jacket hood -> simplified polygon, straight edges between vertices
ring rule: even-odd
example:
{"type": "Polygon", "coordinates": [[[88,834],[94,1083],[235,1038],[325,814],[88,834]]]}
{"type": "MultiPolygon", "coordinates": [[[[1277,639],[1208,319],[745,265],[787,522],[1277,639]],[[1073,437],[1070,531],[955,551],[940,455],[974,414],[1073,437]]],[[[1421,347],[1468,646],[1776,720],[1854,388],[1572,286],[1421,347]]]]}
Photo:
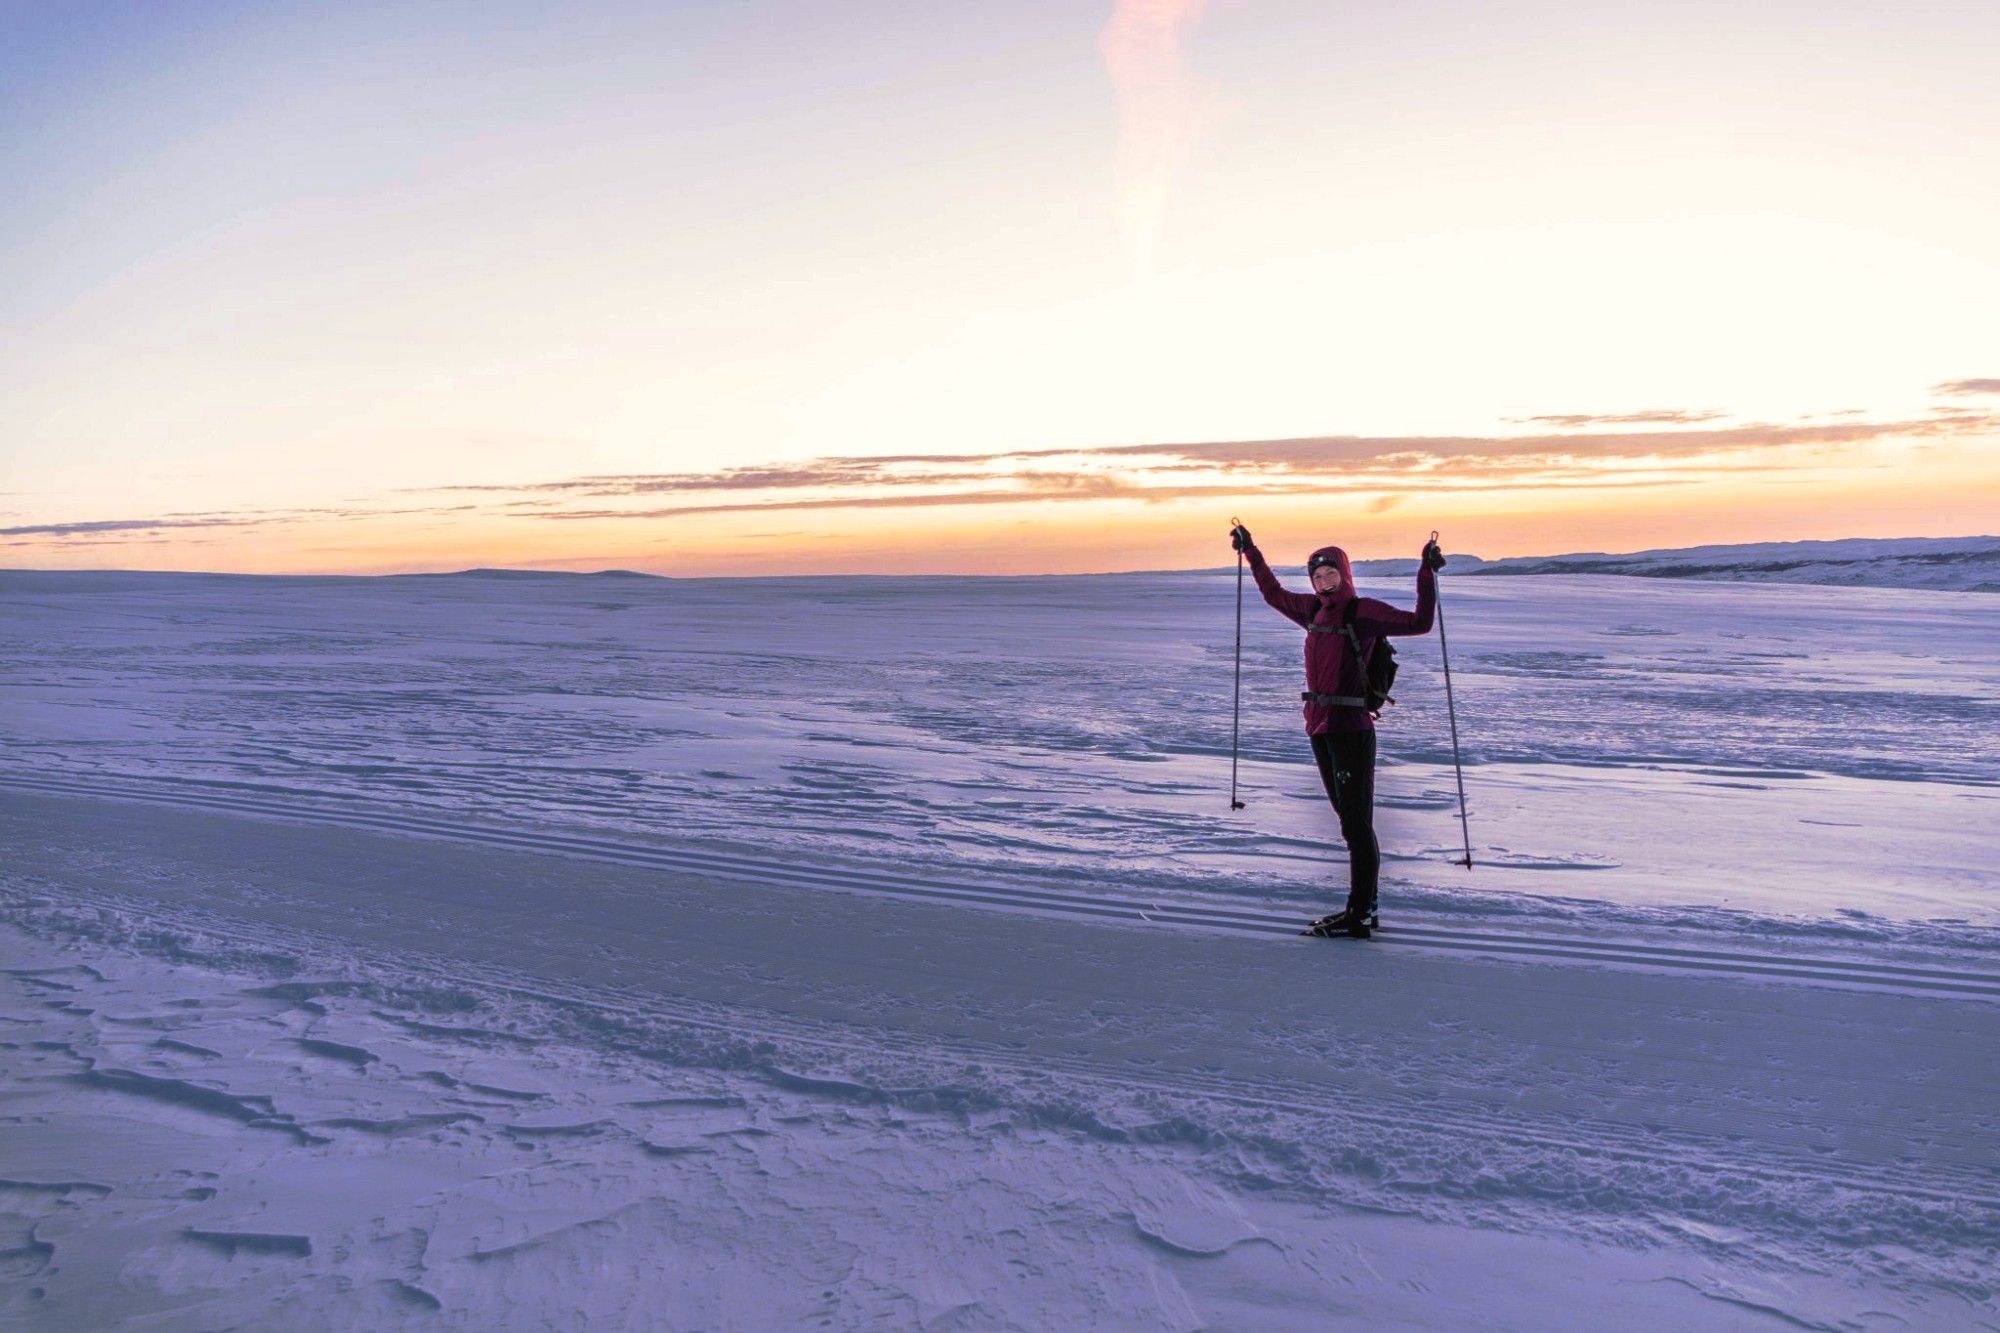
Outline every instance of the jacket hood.
{"type": "Polygon", "coordinates": [[[1342,586],[1339,592],[1331,597],[1321,596],[1322,603],[1336,605],[1355,595],[1354,581],[1348,556],[1342,548],[1335,546],[1325,546],[1313,552],[1307,564],[1332,562],[1342,575],[1342,586]]]}

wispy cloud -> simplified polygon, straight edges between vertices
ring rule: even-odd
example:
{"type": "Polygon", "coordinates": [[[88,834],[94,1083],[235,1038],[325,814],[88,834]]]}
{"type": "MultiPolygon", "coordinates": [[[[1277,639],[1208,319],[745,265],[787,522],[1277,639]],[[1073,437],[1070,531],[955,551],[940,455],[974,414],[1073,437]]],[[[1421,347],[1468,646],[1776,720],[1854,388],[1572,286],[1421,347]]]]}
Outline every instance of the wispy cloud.
{"type": "MultiPolygon", "coordinates": [[[[969,503],[952,495],[979,496],[982,503],[1061,496],[1084,499],[1158,491],[1148,481],[1192,473],[1221,473],[1237,478],[1220,489],[1243,492],[1259,481],[1310,474],[1343,484],[1430,480],[1508,474],[1524,486],[1550,481],[1616,480],[1607,462],[1651,459],[1667,464],[1707,457],[1715,470],[1762,469],[1754,455],[1790,449],[1860,444],[1882,439],[1941,434],[2000,422],[2000,414],[1974,412],[1955,420],[1801,422],[1717,428],[1612,432],[1546,432],[1514,436],[1322,436],[1266,440],[1144,444],[1093,448],[1016,450],[978,455],[937,454],[820,458],[780,469],[747,467],[696,473],[598,475],[515,484],[432,488],[512,495],[504,507],[528,507],[557,499],[695,496],[719,492],[752,492],[776,496],[802,490],[913,491],[895,503],[969,503]]],[[[592,517],[634,511],[593,510],[592,517]]]]}
{"type": "Polygon", "coordinates": [[[782,468],[748,466],[697,473],[597,475],[520,485],[494,484],[409,488],[419,493],[460,492],[518,494],[526,490],[544,494],[595,497],[634,496],[651,494],[781,490],[826,486],[892,484],[900,478],[930,484],[963,483],[992,480],[988,470],[938,471],[936,465],[946,463],[967,464],[1028,455],[1006,454],[970,459],[958,456],[840,457],[824,458],[782,468]],[[920,473],[909,473],[912,467],[924,468],[920,473]]]}
{"type": "Polygon", "coordinates": [[[1510,423],[1554,426],[1570,428],[1604,425],[1688,425],[1723,419],[1728,414],[1717,411],[1677,409],[1652,409],[1619,414],[1593,414],[1573,413],[1507,418],[1510,423]]]}
{"type": "Polygon", "coordinates": [[[1853,466],[1861,448],[1884,441],[1942,441],[2000,433],[2000,409],[1952,404],[1908,420],[1802,418],[1791,422],[1713,426],[1699,423],[1720,414],[1674,409],[1606,416],[1555,414],[1523,419],[1539,423],[1586,423],[1594,429],[1559,428],[1516,435],[1376,436],[1349,435],[1013,450],[974,455],[930,454],[820,458],[782,466],[742,466],[690,472],[601,474],[504,484],[444,486],[425,490],[459,498],[447,505],[170,514],[154,517],[0,527],[0,544],[141,542],[191,538],[196,530],[412,515],[478,514],[521,521],[625,521],[758,512],[953,508],[1118,501],[1143,503],[1284,496],[1344,496],[1379,514],[1416,495],[1512,492],[1659,490],[1730,476],[1782,473],[1835,459],[1853,466]],[[1603,430],[1606,424],[1643,425],[1650,429],[1603,430]]]}
{"type": "MultiPolygon", "coordinates": [[[[678,506],[637,510],[590,510],[550,512],[536,517],[564,520],[653,519],[726,513],[819,510],[985,506],[1085,499],[1121,498],[1156,503],[1187,499],[1292,496],[1353,496],[1371,493],[1371,488],[1333,480],[1287,484],[1222,484],[1202,486],[1128,486],[1087,495],[1074,490],[1016,488],[938,494],[870,495],[678,506]]],[[[1692,485],[1696,479],[1660,477],[1608,480],[1596,477],[1551,478],[1537,485],[1541,490],[1604,490],[1655,489],[1692,485]]],[[[1403,491],[1463,494],[1520,489],[1515,483],[1444,481],[1429,485],[1403,485],[1403,491]]]]}
{"type": "Polygon", "coordinates": [[[98,545],[116,541],[137,542],[148,539],[194,540],[186,534],[193,530],[254,527],[317,521],[339,521],[391,516],[465,512],[478,507],[470,504],[405,508],[324,508],[254,511],[177,512],[149,518],[74,521],[0,527],[0,538],[8,538],[7,545],[23,545],[55,542],[67,545],[98,545]]]}
{"type": "MultiPolygon", "coordinates": [[[[1690,484],[1697,478],[1782,471],[1797,466],[1802,453],[1840,451],[1887,439],[1944,436],[2000,427],[2000,414],[1959,407],[1911,421],[1826,420],[1615,431],[1566,429],[1500,436],[1342,436],[1018,450],[976,455],[921,454],[823,458],[786,466],[725,468],[703,473],[609,474],[500,486],[450,488],[517,497],[498,504],[514,518],[571,521],[674,518],[762,511],[911,509],[1108,500],[1145,501],[1338,494],[1367,499],[1375,512],[1384,512],[1407,494],[1499,491],[1658,488],[1690,484]],[[680,503],[616,506],[618,500],[684,500],[680,503]]],[[[1666,409],[1590,418],[1591,425],[1620,421],[1637,424],[1695,423],[1722,414],[1666,409]]],[[[1567,422],[1580,414],[1559,414],[1528,420],[1567,422]]]]}
{"type": "Polygon", "coordinates": [[[1933,386],[1932,393],[1944,395],[1969,396],[2000,395],[2000,378],[1968,378],[1942,382],[1933,386]]]}
{"type": "Polygon", "coordinates": [[[276,521],[272,518],[230,517],[212,517],[195,519],[155,519],[103,520],[27,525],[0,528],[0,536],[14,537],[75,538],[102,536],[106,534],[147,533],[167,530],[250,526],[276,521]]]}
{"type": "Polygon", "coordinates": [[[1099,457],[1157,454],[1230,466],[1297,470],[1366,466],[1421,474],[1445,463],[1522,471],[1524,484],[1532,484],[1532,472],[1547,464],[1645,458],[1673,461],[1713,455],[1859,443],[1961,431],[1972,425],[2000,426],[2000,413],[1980,413],[1970,422],[1923,419],[1883,422],[1813,422],[1667,431],[1548,433],[1520,436],[1432,436],[1398,437],[1333,436],[1257,441],[1125,446],[1089,451],[1099,457]]]}

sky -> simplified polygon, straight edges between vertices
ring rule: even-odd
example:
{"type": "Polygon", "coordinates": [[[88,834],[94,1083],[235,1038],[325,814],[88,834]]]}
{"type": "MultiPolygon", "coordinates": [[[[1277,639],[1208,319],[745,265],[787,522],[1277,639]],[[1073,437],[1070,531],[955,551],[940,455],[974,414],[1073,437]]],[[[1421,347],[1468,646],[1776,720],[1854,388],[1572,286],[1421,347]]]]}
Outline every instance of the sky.
{"type": "Polygon", "coordinates": [[[1428,535],[1481,557],[1763,540],[1991,533],[2000,504],[2000,5],[1842,0],[1442,0],[1422,6],[1299,0],[1018,0],[980,7],[906,3],[246,4],[0,3],[0,566],[374,573],[502,565],[698,574],[1090,571],[1227,564],[1226,527],[1239,515],[1275,555],[1338,541],[1358,557],[1414,555],[1428,535]]]}

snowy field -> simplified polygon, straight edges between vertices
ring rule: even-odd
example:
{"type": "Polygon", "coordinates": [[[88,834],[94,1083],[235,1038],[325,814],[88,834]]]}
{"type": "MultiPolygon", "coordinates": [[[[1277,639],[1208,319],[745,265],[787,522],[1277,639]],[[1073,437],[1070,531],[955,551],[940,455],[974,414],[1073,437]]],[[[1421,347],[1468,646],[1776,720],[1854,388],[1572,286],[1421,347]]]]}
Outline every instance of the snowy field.
{"type": "MultiPolygon", "coordinates": [[[[1992,593],[1579,575],[1443,578],[1475,867],[1464,870],[1437,638],[1404,641],[1397,705],[1382,722],[1383,935],[1369,945],[1296,939],[1292,923],[1342,900],[1346,866],[1297,721],[1299,633],[1249,595],[1241,813],[1228,810],[1232,575],[703,581],[507,573],[372,579],[0,572],[0,1321],[38,1327],[1402,1327],[2000,1327],[2000,876],[1994,871],[2000,626],[1992,593]]],[[[1363,576],[1363,591],[1409,606],[1411,581],[1363,576]]]]}

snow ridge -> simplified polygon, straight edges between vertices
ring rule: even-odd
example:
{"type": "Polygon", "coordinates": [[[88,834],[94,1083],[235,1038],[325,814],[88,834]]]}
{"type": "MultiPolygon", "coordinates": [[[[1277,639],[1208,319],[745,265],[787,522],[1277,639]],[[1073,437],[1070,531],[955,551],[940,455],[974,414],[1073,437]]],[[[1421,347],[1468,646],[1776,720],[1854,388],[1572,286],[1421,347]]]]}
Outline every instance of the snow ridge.
{"type": "MultiPolygon", "coordinates": [[[[700,872],[714,878],[757,884],[779,883],[828,891],[947,901],[990,910],[1142,922],[1157,926],[1283,936],[1299,934],[1300,918],[1236,905],[1169,902],[966,878],[954,882],[860,866],[803,867],[784,859],[706,850],[686,850],[565,833],[502,828],[468,821],[446,821],[350,803],[343,808],[217,793],[156,780],[136,789],[82,779],[26,778],[0,773],[0,789],[146,802],[392,831],[467,843],[523,849],[588,860],[700,872]]],[[[2000,999],[2000,970],[1916,966],[1855,957],[1666,946],[1593,935],[1550,935],[1496,922],[1481,930],[1431,924],[1402,924],[1383,930],[1382,941],[1401,947],[1738,974],[2000,999]]],[[[331,1058],[366,1061],[366,1054],[324,1045],[314,1050],[331,1058]]]]}

